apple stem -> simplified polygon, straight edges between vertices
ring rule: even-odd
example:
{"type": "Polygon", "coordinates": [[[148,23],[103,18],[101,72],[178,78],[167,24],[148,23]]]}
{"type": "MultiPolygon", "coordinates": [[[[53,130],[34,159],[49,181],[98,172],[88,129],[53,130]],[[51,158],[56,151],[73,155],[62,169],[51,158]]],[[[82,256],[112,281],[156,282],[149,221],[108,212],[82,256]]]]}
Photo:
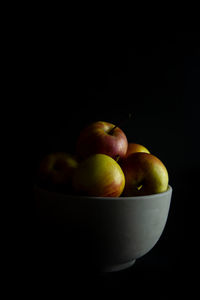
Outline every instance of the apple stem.
{"type": "Polygon", "coordinates": [[[124,118],[120,121],[119,120],[118,125],[116,125],[108,132],[111,136],[112,135],[115,129],[120,126],[126,121],[127,121],[127,118],[129,121],[132,116],[131,112],[130,114],[129,112],[128,117],[124,118]]]}
{"type": "Polygon", "coordinates": [[[114,131],[118,126],[116,125],[108,132],[111,136],[112,135],[114,131]]]}

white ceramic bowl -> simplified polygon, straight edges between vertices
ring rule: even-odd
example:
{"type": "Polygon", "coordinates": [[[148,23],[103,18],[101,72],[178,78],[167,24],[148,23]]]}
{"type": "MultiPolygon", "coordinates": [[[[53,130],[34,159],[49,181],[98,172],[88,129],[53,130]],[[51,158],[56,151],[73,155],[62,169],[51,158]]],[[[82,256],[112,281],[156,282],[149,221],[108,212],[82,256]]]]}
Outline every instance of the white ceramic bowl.
{"type": "Polygon", "coordinates": [[[112,198],[108,197],[101,197],[71,196],[45,190],[36,186],[35,191],[37,206],[37,214],[43,223],[54,225],[61,229],[62,233],[62,239],[66,242],[61,245],[66,248],[66,256],[69,261],[85,261],[85,265],[94,265],[104,271],[115,271],[124,269],[131,266],[136,260],[144,255],[153,248],[158,241],[162,233],[166,223],[170,206],[172,191],[171,185],[167,191],[162,193],[145,196],[112,198]]]}

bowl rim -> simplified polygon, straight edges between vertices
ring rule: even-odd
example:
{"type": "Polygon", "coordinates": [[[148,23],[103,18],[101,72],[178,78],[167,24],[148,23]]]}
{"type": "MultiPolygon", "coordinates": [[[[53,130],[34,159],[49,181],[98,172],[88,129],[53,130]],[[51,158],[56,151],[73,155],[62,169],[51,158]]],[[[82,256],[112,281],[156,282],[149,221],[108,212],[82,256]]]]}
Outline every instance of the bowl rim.
{"type": "Polygon", "coordinates": [[[148,199],[155,198],[167,195],[167,194],[171,194],[173,190],[170,184],[168,187],[166,191],[164,192],[153,194],[147,195],[129,196],[112,197],[108,197],[90,196],[79,195],[60,193],[62,192],[51,191],[41,187],[36,184],[34,186],[34,190],[39,190],[47,193],[54,194],[61,197],[66,198],[71,198],[78,199],[76,198],[86,199],[90,199],[99,200],[97,199],[106,200],[116,201],[123,200],[135,200],[143,198],[144,199],[148,199]]]}

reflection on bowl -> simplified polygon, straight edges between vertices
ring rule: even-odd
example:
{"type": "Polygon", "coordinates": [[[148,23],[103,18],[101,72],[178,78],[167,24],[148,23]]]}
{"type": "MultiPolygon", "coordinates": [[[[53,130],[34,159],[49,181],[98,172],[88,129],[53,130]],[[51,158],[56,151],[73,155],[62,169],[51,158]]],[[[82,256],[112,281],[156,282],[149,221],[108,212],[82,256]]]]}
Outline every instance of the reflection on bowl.
{"type": "Polygon", "coordinates": [[[124,269],[131,266],[135,261],[152,249],[159,239],[165,226],[167,219],[171,200],[172,190],[170,185],[167,191],[162,193],[145,196],[112,198],[98,197],[91,197],[72,195],[66,195],[48,191],[35,185],[35,194],[37,206],[37,218],[41,227],[42,239],[46,244],[49,243],[47,247],[48,251],[53,249],[51,255],[63,255],[63,262],[79,267],[91,266],[97,268],[103,271],[115,271],[124,269]]]}

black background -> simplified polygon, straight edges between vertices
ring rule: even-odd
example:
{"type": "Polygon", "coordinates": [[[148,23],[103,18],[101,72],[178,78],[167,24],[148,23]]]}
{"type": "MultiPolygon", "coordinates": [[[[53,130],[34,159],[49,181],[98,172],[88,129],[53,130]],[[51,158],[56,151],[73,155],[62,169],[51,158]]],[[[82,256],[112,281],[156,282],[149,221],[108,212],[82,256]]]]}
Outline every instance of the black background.
{"type": "Polygon", "coordinates": [[[54,35],[53,40],[50,35],[42,34],[33,45],[33,53],[31,69],[33,74],[31,81],[31,110],[33,117],[33,156],[33,184],[35,171],[39,161],[46,153],[53,151],[65,151],[73,152],[76,139],[81,129],[90,122],[101,120],[117,124],[131,113],[133,118],[121,125],[129,141],[143,144],[166,165],[169,173],[169,182],[173,189],[172,202],[166,227],[157,245],[146,255],[137,261],[132,268],[116,273],[101,274],[89,273],[85,270],[76,270],[68,272],[67,266],[62,266],[55,272],[49,267],[48,274],[43,270],[36,279],[35,283],[37,287],[44,286],[48,289],[52,288],[58,278],[60,288],[74,286],[88,292],[94,287],[99,291],[105,289],[139,291],[142,295],[152,293],[160,299],[165,299],[174,295],[175,287],[177,292],[184,291],[191,274],[189,270],[192,263],[188,261],[188,240],[186,236],[186,227],[189,210],[186,203],[193,200],[194,188],[198,183],[199,159],[196,153],[198,146],[198,102],[200,98],[200,56],[199,32],[195,31],[156,31],[148,30],[133,33],[128,43],[117,39],[112,43],[101,36],[97,39],[93,33],[88,38],[82,31],[81,36],[72,37],[68,35],[64,38],[54,35]],[[50,288],[49,282],[53,282],[50,288]]]}

